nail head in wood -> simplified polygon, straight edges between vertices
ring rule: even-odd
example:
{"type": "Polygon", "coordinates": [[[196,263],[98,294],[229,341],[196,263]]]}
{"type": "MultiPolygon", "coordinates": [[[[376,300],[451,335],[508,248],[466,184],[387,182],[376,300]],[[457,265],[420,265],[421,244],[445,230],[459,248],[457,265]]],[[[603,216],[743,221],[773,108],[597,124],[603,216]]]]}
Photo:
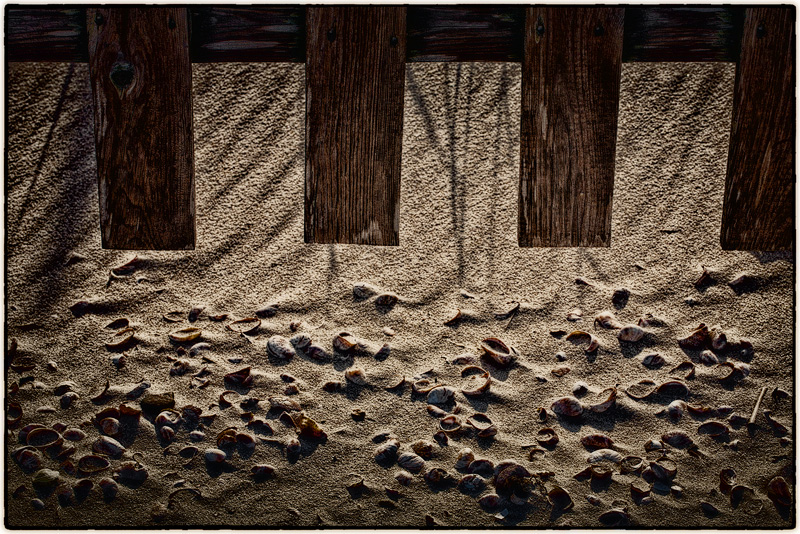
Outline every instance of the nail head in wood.
{"type": "Polygon", "coordinates": [[[327,38],[329,42],[333,42],[336,38],[336,32],[335,28],[332,28],[328,30],[327,34],[327,38]]]}
{"type": "Polygon", "coordinates": [[[98,27],[102,25],[104,23],[104,19],[102,15],[103,14],[97,13],[95,17],[95,22],[98,27]]]}
{"type": "Polygon", "coordinates": [[[171,17],[170,17],[168,22],[168,26],[170,30],[174,30],[177,26],[175,20],[171,17]]]}
{"type": "Polygon", "coordinates": [[[602,24],[598,24],[594,29],[594,32],[595,36],[602,36],[605,32],[604,28],[603,28],[602,24]]]}

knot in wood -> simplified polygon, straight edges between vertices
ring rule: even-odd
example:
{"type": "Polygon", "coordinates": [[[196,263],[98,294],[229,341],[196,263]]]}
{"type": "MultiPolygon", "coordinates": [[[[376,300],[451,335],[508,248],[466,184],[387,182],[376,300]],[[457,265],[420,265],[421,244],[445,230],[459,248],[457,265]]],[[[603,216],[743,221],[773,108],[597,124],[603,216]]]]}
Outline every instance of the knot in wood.
{"type": "Polygon", "coordinates": [[[114,63],[111,69],[110,76],[112,82],[118,90],[123,91],[131,85],[135,76],[135,71],[133,65],[125,61],[114,63]]]}

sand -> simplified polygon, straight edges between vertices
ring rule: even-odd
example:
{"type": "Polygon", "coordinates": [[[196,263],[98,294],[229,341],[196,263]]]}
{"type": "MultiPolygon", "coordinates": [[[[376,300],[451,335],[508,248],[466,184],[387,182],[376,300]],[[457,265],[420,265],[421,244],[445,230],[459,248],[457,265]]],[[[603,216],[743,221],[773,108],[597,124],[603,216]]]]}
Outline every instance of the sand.
{"type": "MultiPolygon", "coordinates": [[[[150,475],[138,489],[121,485],[116,501],[105,503],[96,484],[84,502],[34,494],[28,475],[7,455],[6,524],[11,527],[320,526],[424,527],[427,520],[448,527],[524,526],[601,527],[600,514],[624,506],[632,525],[644,527],[791,527],[795,511],[777,509],[767,497],[767,482],[783,472],[794,491],[793,254],[720,251],[719,234],[734,80],[734,64],[624,64],[622,77],[611,246],[605,249],[519,249],[516,235],[519,152],[520,69],[517,64],[411,64],[407,68],[399,247],[303,244],[304,67],[278,64],[193,65],[197,225],[197,250],[188,252],[131,252],[101,250],[89,80],[86,64],[10,64],[8,77],[7,274],[7,335],[18,340],[18,355],[34,359],[34,371],[7,373],[8,384],[33,375],[12,398],[23,407],[22,422],[83,428],[89,437],[75,444],[74,461],[88,453],[101,432],[88,421],[103,407],[118,406],[126,393],[145,380],[153,393],[173,392],[178,409],[191,404],[216,417],[200,443],[190,442],[186,425],[179,426],[172,445],[159,439],[150,416],[118,438],[128,450],[112,467],[136,455],[150,475]],[[405,452],[416,439],[433,440],[439,421],[427,413],[425,396],[412,395],[410,386],[386,392],[391,383],[423,377],[461,389],[461,366],[449,362],[462,353],[478,356],[479,342],[496,335],[520,353],[509,370],[489,366],[493,380],[488,394],[475,400],[456,393],[461,418],[485,412],[499,429],[493,439],[477,439],[474,431],[452,436],[425,466],[445,468],[458,481],[455,462],[462,447],[496,463],[511,458],[534,473],[552,472],[543,487],[563,486],[575,501],[572,510],[553,512],[538,487],[526,503],[482,509],[475,496],[452,487],[430,487],[419,473],[407,488],[394,480],[399,466],[381,467],[373,458],[376,434],[392,432],[405,452]],[[762,387],[769,387],[762,407],[791,430],[783,442],[759,413],[760,430],[751,435],[744,426],[731,427],[728,443],[697,432],[702,422],[728,418],[685,415],[677,422],[654,415],[672,399],[633,400],[624,388],[645,379],[664,383],[677,363],[698,357],[698,351],[683,352],[676,342],[702,323],[720,326],[731,339],[748,338],[755,348],[747,378],[722,385],[714,375],[721,369],[696,362],[696,377],[687,381],[690,404],[729,409],[748,418],[762,387]],[[610,436],[621,453],[656,459],[643,444],[673,429],[687,432],[704,456],[669,447],[682,496],[652,492],[650,504],[634,502],[629,485],[643,479],[614,465],[610,485],[572,478],[589,465],[581,437],[598,431],[610,436]],[[223,469],[208,468],[201,455],[227,427],[281,442],[295,434],[269,407],[268,397],[283,396],[287,384],[279,375],[291,374],[300,393],[291,396],[327,433],[327,442],[304,440],[298,457],[287,456],[280,444],[258,442],[253,452],[233,449],[223,469]],[[267,357],[266,342],[273,335],[291,336],[292,321],[330,353],[336,334],[347,330],[369,348],[322,364],[301,353],[287,363],[267,357]],[[615,409],[569,421],[555,416],[549,406],[581,380],[590,387],[585,403],[606,388],[620,385],[615,409]],[[272,437],[247,429],[236,394],[224,410],[217,405],[225,374],[250,366],[255,379],[246,396],[261,400],[254,416],[270,423],[272,437]],[[615,331],[593,326],[594,315],[610,308],[625,325],[649,314],[660,320],[640,343],[620,343],[615,331]],[[719,472],[733,467],[740,483],[752,488],[764,507],[752,516],[719,491],[719,472]],[[117,369],[104,343],[113,332],[104,326],[123,316],[135,327],[135,344],[126,350],[126,365],[117,369]],[[200,327],[214,364],[178,352],[167,333],[188,326],[200,327]],[[389,312],[353,295],[353,286],[361,281],[397,294],[400,300],[389,312]],[[268,304],[279,308],[248,338],[224,327],[268,304]],[[595,333],[601,346],[593,355],[550,331],[577,329],[595,333]],[[321,386],[358,366],[368,382],[329,394],[321,386]],[[528,448],[545,425],[553,428],[561,441],[531,461],[528,448]],[[63,410],[53,387],[74,380],[80,398],[63,410]],[[276,467],[273,479],[254,481],[249,469],[262,462],[276,467]],[[109,271],[138,255],[135,272],[109,281],[109,271]],[[623,286],[631,291],[626,307],[614,309],[611,294],[623,286]],[[175,357],[190,361],[191,371],[181,377],[169,374],[175,357]],[[704,265],[717,281],[700,291],[694,287],[704,265]],[[647,369],[640,360],[657,352],[667,361],[660,369],[647,369]],[[89,313],[74,315],[69,307],[83,299],[95,299],[89,313]],[[89,401],[110,381],[112,397],[105,405],[89,401]],[[736,292],[727,283],[746,272],[754,281],[736,292]],[[201,389],[191,375],[206,365],[210,384],[201,389]],[[190,462],[176,451],[194,443],[201,454],[190,462]],[[201,302],[207,310],[190,326],[185,315],[201,302]],[[459,308],[465,319],[453,327],[442,324],[459,308]],[[713,503],[720,515],[705,516],[698,502],[713,503]],[[346,487],[362,477],[367,491],[351,493],[346,487]],[[181,310],[182,323],[167,323],[162,315],[181,310]],[[793,395],[783,401],[771,398],[775,386],[793,395]],[[568,312],[581,308],[582,321],[566,321],[568,312]],[[511,320],[494,316],[521,304],[511,320]],[[551,411],[544,425],[537,420],[540,406],[551,411]],[[373,355],[385,342],[391,346],[388,357],[373,355]],[[562,365],[571,371],[559,378],[550,371],[562,365]],[[231,318],[217,323],[208,316],[223,313],[231,318]],[[44,510],[31,506],[40,496],[44,510]]],[[[17,429],[7,436],[7,452],[19,446],[17,429]]],[[[45,453],[41,467],[60,469],[45,453]]],[[[77,479],[61,471],[69,488],[77,479]]],[[[111,470],[89,477],[96,483],[111,470]]]]}

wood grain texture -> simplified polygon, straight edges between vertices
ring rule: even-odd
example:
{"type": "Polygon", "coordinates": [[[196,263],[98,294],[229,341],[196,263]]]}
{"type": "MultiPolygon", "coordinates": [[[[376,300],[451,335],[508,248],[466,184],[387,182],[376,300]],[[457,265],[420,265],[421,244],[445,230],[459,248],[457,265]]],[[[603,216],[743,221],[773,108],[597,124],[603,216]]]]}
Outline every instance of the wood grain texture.
{"type": "Polygon", "coordinates": [[[305,62],[305,18],[304,7],[297,5],[293,6],[263,5],[261,6],[195,6],[191,8],[191,57],[193,62],[305,62]]]}
{"type": "Polygon", "coordinates": [[[497,5],[491,6],[465,5],[433,6],[413,5],[408,7],[408,43],[407,62],[482,61],[507,62],[520,62],[522,58],[523,35],[525,8],[520,5],[497,5]]]}
{"type": "Polygon", "coordinates": [[[734,105],[723,210],[721,245],[725,250],[779,250],[792,249],[794,240],[795,124],[795,58],[795,7],[761,7],[746,9],[740,60],[737,66],[734,94],[734,105]]]}
{"type": "Polygon", "coordinates": [[[707,6],[701,7],[679,6],[640,6],[626,8],[622,62],[639,61],[660,62],[664,61],[707,62],[719,61],[726,62],[736,62],[738,57],[743,12],[742,8],[727,6],[707,6]]]}
{"type": "Polygon", "coordinates": [[[193,249],[195,240],[194,171],[192,130],[191,69],[188,47],[188,22],[186,9],[159,7],[123,8],[87,8],[91,86],[93,96],[102,239],[103,248],[128,249],[193,249]]]}
{"type": "Polygon", "coordinates": [[[88,62],[87,40],[84,9],[79,7],[51,6],[18,6],[6,5],[4,22],[5,36],[5,55],[8,61],[65,61],[88,62]]]}
{"type": "Polygon", "coordinates": [[[610,245],[611,216],[624,12],[622,8],[533,7],[526,10],[526,38],[522,74],[521,157],[518,240],[521,247],[594,247],[610,245]]]}
{"type": "Polygon", "coordinates": [[[406,48],[406,7],[337,7],[307,7],[305,227],[305,241],[317,243],[346,243],[380,245],[399,245],[399,202],[406,48]]]}

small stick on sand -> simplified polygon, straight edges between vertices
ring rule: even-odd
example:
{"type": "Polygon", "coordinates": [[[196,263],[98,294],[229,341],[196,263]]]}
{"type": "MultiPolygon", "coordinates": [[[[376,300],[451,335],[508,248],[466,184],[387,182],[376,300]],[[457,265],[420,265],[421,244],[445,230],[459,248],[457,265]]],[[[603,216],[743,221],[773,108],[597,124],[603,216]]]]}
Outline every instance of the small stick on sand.
{"type": "Polygon", "coordinates": [[[752,426],[755,425],[755,421],[760,408],[761,403],[766,392],[768,388],[766,387],[762,387],[761,391],[754,408],[752,412],[751,416],[748,422],[748,426],[752,426]]]}

